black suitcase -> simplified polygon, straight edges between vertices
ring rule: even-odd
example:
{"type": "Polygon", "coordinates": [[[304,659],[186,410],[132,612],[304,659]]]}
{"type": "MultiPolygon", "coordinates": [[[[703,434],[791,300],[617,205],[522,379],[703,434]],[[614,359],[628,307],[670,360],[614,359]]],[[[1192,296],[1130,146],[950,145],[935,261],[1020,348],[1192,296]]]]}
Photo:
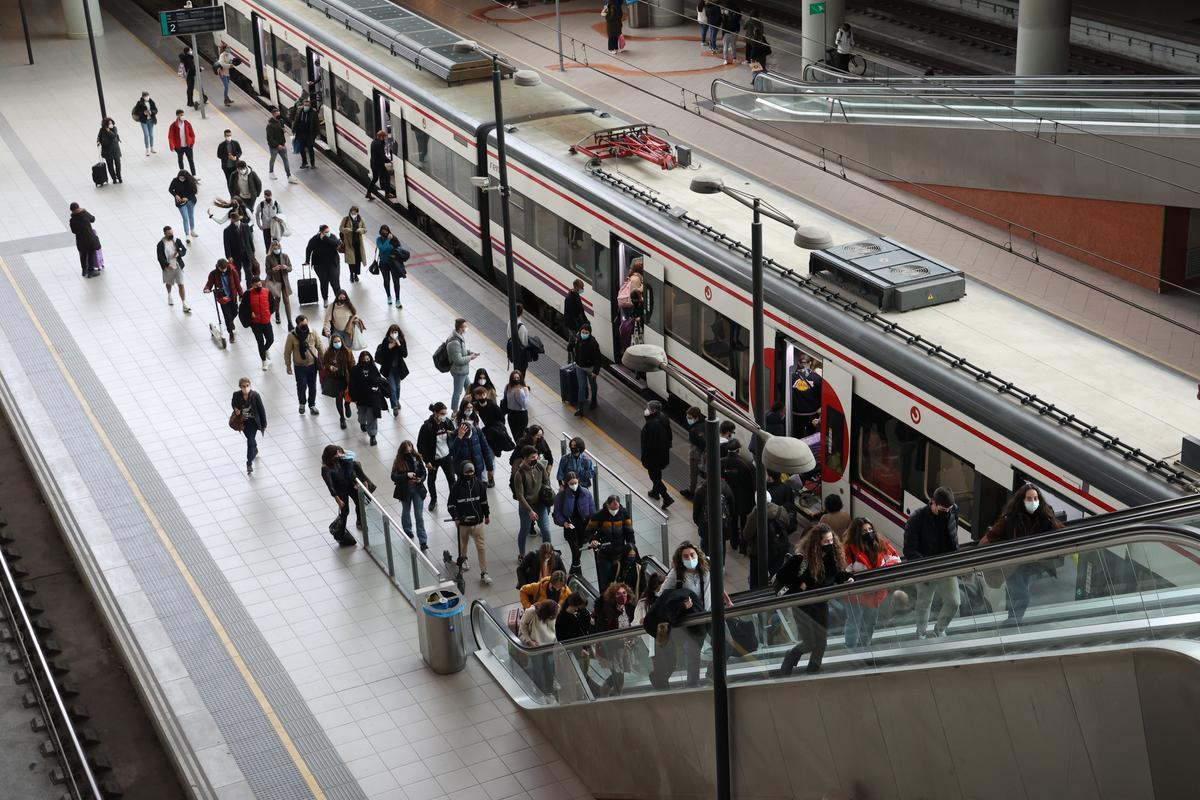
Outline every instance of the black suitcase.
{"type": "Polygon", "coordinates": [[[108,184],[108,178],[106,165],[103,161],[93,165],[91,169],[92,180],[96,187],[102,186],[108,184]]]}
{"type": "Polygon", "coordinates": [[[573,364],[569,364],[559,369],[560,393],[560,397],[563,402],[578,405],[578,386],[575,373],[577,367],[573,364]]]}
{"type": "Polygon", "coordinates": [[[301,306],[317,304],[319,295],[318,290],[318,283],[316,277],[301,277],[297,282],[297,294],[300,307],[301,306]]]}

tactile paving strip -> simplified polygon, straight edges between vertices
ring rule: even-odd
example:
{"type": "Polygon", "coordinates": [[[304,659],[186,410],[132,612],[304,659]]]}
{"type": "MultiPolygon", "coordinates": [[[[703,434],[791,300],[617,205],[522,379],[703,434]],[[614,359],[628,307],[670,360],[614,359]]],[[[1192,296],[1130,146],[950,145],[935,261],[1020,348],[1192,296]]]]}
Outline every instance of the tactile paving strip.
{"type": "MultiPolygon", "coordinates": [[[[159,619],[256,798],[288,800],[312,796],[307,785],[138,504],[62,376],[10,285],[0,280],[0,325],[35,388],[37,402],[50,411],[60,437],[71,444],[72,458],[102,516],[159,619]]],[[[5,259],[26,298],[108,436],[227,631],[234,637],[240,653],[328,797],[343,800],[366,798],[300,696],[289,676],[247,613],[114,404],[63,321],[22,258],[13,256],[5,259]]]]}

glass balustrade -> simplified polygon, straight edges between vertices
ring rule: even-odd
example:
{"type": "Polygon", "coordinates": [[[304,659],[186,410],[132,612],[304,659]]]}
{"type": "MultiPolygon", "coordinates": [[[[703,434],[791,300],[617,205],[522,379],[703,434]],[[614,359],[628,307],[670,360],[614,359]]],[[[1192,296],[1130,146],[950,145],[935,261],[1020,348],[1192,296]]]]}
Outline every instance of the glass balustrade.
{"type": "Polygon", "coordinates": [[[417,598],[419,591],[441,588],[453,588],[453,584],[443,581],[437,566],[420,549],[417,541],[408,537],[397,520],[391,516],[361,482],[356,481],[359,503],[358,532],[363,548],[388,576],[396,587],[415,607],[419,604],[417,598]]]}

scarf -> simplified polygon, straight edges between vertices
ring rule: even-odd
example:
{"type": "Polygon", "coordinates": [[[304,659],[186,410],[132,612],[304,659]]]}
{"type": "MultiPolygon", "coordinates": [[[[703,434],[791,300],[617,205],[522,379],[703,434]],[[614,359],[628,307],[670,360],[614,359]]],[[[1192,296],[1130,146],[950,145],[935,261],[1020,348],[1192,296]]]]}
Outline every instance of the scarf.
{"type": "Polygon", "coordinates": [[[308,353],[309,345],[308,338],[310,333],[308,326],[297,326],[295,329],[295,335],[297,339],[299,355],[301,359],[308,359],[308,353]]]}

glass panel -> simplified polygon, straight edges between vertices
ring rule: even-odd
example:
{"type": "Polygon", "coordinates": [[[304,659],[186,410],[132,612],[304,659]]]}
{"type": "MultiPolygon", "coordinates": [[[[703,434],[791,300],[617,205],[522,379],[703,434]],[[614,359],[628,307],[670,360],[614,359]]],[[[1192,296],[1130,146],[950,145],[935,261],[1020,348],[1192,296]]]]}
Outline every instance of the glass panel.
{"type": "Polygon", "coordinates": [[[447,158],[450,153],[443,144],[435,139],[430,139],[428,145],[429,154],[428,159],[429,167],[428,172],[438,183],[444,186],[450,186],[452,182],[452,176],[447,158]]]}
{"type": "Polygon", "coordinates": [[[702,342],[702,354],[709,360],[728,371],[731,367],[732,337],[731,323],[727,318],[717,312],[709,306],[700,305],[700,335],[702,342]]]}
{"type": "Polygon", "coordinates": [[[370,136],[374,135],[375,129],[371,104],[363,93],[351,84],[336,75],[333,75],[335,110],[350,122],[361,129],[370,136]]]}
{"type": "Polygon", "coordinates": [[[906,425],[869,403],[854,397],[852,419],[856,432],[857,468],[858,478],[875,492],[887,499],[897,508],[901,508],[906,475],[914,473],[923,476],[923,459],[918,469],[914,456],[923,441],[922,437],[906,425]]]}
{"type": "Polygon", "coordinates": [[[252,46],[253,41],[250,21],[243,15],[227,5],[225,7],[226,29],[225,33],[248,48],[252,46]]]}
{"type": "Polygon", "coordinates": [[[659,300],[664,296],[663,283],[656,277],[644,272],[645,283],[644,302],[645,307],[644,324],[657,331],[663,331],[663,303],[659,300]]]}
{"type": "Polygon", "coordinates": [[[279,36],[272,34],[274,42],[275,58],[275,65],[278,70],[286,74],[290,81],[303,89],[307,83],[305,62],[303,55],[279,36]]]}
{"type": "Polygon", "coordinates": [[[665,288],[666,302],[666,315],[665,332],[673,338],[686,346],[691,347],[693,340],[693,327],[695,314],[694,310],[695,302],[687,293],[668,283],[665,288]]]}
{"type": "Polygon", "coordinates": [[[927,444],[927,461],[925,495],[920,499],[928,501],[936,488],[943,486],[950,488],[953,492],[958,509],[959,525],[969,532],[974,518],[976,500],[974,492],[975,486],[975,471],[972,465],[962,460],[936,443],[929,440],[927,444]]]}
{"type": "Polygon", "coordinates": [[[407,148],[408,154],[408,160],[422,172],[428,174],[430,170],[429,165],[429,148],[430,138],[428,134],[416,126],[409,124],[407,128],[408,136],[407,148]]]}
{"type": "Polygon", "coordinates": [[[399,526],[393,526],[378,503],[374,502],[366,491],[360,488],[359,493],[362,503],[364,523],[363,537],[370,543],[366,550],[380,566],[406,598],[415,605],[415,591],[418,587],[419,575],[415,576],[409,547],[399,540],[406,538],[399,526]],[[390,564],[394,574],[388,573],[390,564]]]}
{"type": "Polygon", "coordinates": [[[476,208],[476,190],[470,179],[474,173],[474,166],[470,161],[455,153],[448,151],[448,155],[450,160],[453,172],[453,190],[458,197],[472,207],[476,208]]]}
{"type": "Polygon", "coordinates": [[[537,203],[533,203],[535,235],[535,244],[538,249],[558,262],[559,219],[552,211],[537,203]]]}
{"type": "Polygon", "coordinates": [[[591,284],[593,278],[596,250],[591,235],[571,223],[564,220],[563,224],[567,250],[567,267],[591,284]]]}

